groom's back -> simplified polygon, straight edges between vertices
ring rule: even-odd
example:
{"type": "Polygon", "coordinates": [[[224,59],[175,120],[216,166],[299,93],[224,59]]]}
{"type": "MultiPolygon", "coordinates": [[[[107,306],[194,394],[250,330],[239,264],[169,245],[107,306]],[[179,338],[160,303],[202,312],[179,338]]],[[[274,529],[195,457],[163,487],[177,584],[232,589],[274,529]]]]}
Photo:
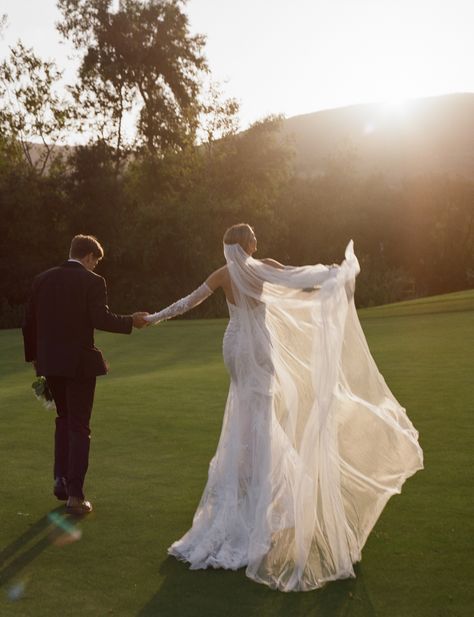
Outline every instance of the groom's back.
{"type": "Polygon", "coordinates": [[[74,342],[75,341],[93,344],[93,328],[88,309],[88,293],[94,280],[97,276],[80,265],[72,266],[65,264],[42,273],[37,277],[34,287],[34,296],[38,332],[51,342],[55,340],[74,342]]]}
{"type": "Polygon", "coordinates": [[[101,354],[94,347],[94,327],[90,311],[90,306],[95,292],[104,285],[102,278],[75,262],[67,262],[62,265],[46,271],[36,277],[33,286],[31,310],[34,314],[35,327],[36,359],[39,373],[45,375],[74,375],[92,361],[94,373],[105,373],[105,368],[101,354]]]}

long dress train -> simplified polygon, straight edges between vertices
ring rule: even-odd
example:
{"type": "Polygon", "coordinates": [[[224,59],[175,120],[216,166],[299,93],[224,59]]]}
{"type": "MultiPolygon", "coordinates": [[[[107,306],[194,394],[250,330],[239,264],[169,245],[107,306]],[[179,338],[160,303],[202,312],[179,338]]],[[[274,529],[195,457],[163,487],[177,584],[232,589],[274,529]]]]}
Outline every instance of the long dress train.
{"type": "Polygon", "coordinates": [[[331,580],[354,576],[353,564],[361,559],[361,549],[390,496],[400,492],[404,480],[424,466],[416,429],[385,383],[372,358],[355,310],[353,291],[359,268],[351,243],[347,247],[345,261],[336,269],[320,265],[278,270],[248,256],[237,244],[224,247],[236,303],[229,306],[230,319],[223,341],[223,355],[231,380],[219,443],[209,467],[208,480],[189,531],[169,548],[169,553],[188,562],[193,570],[210,567],[235,569],[245,567],[248,577],[283,591],[316,589],[331,580]]]}

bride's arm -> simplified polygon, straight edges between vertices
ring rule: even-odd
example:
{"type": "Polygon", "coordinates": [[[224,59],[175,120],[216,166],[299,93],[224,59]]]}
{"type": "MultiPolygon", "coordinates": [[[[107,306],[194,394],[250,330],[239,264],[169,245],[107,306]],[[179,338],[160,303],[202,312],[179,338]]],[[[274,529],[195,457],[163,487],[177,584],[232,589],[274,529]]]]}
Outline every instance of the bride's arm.
{"type": "Polygon", "coordinates": [[[178,300],[172,304],[158,312],[146,316],[145,320],[150,323],[156,324],[162,321],[181,315],[202,303],[205,300],[222,284],[222,275],[221,268],[210,275],[205,282],[188,295],[178,300]]]}
{"type": "Polygon", "coordinates": [[[215,271],[207,278],[205,282],[208,287],[214,292],[220,287],[224,286],[228,276],[227,271],[227,266],[223,266],[215,271]]]}
{"type": "MultiPolygon", "coordinates": [[[[292,266],[286,266],[275,260],[271,258],[265,258],[260,260],[262,261],[262,262],[273,267],[277,269],[282,270],[290,268],[295,268],[292,266]]],[[[340,267],[339,264],[333,264],[329,266],[326,266],[330,269],[336,269],[340,267]]]]}
{"type": "Polygon", "coordinates": [[[285,266],[279,262],[271,258],[265,258],[260,260],[267,265],[269,265],[277,269],[282,270],[286,268],[286,266],[285,266]]]}
{"type": "Polygon", "coordinates": [[[308,290],[317,288],[328,280],[337,276],[340,266],[336,264],[328,266],[321,264],[306,266],[286,266],[273,259],[266,258],[259,261],[265,266],[271,266],[265,270],[264,278],[269,282],[291,288],[308,290]]]}

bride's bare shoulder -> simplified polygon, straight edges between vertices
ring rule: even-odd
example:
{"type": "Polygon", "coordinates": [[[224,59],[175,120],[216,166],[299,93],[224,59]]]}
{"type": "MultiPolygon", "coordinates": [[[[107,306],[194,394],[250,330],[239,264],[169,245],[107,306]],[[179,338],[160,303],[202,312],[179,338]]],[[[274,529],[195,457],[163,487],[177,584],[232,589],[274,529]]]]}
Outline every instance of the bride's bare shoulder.
{"type": "Polygon", "coordinates": [[[207,278],[206,283],[213,291],[220,287],[224,286],[228,283],[229,277],[228,269],[227,264],[216,270],[207,278]]]}

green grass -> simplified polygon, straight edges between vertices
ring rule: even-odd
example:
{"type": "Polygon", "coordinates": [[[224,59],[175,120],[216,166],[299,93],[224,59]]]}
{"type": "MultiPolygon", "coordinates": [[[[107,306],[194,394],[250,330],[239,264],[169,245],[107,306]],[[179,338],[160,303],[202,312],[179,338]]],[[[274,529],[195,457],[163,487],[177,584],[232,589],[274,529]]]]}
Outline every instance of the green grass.
{"type": "Polygon", "coordinates": [[[109,376],[99,379],[94,410],[91,464],[87,479],[87,494],[95,506],[95,512],[79,524],[82,540],[66,545],[45,516],[59,505],[51,495],[53,413],[42,409],[31,393],[32,368],[23,363],[20,333],[16,330],[0,332],[0,471],[0,616],[53,617],[88,615],[92,617],[240,616],[395,617],[457,617],[474,615],[472,539],[473,535],[472,449],[474,292],[466,292],[361,311],[362,321],[373,355],[392,390],[404,405],[418,430],[425,455],[425,469],[407,481],[401,495],[390,500],[364,548],[356,579],[331,583],[320,591],[286,594],[272,591],[247,579],[243,571],[189,571],[186,565],[166,556],[166,548],[187,530],[205,482],[208,463],[216,447],[229,382],[220,356],[225,320],[176,321],[126,337],[101,333],[96,338],[112,367],[109,376]],[[22,584],[24,594],[16,601],[8,597],[22,584]]]}
{"type": "Polygon", "coordinates": [[[413,300],[400,302],[364,309],[360,311],[361,318],[371,318],[395,316],[417,315],[439,313],[474,311],[474,290],[467,291],[455,292],[443,295],[432,296],[413,300]]]}

